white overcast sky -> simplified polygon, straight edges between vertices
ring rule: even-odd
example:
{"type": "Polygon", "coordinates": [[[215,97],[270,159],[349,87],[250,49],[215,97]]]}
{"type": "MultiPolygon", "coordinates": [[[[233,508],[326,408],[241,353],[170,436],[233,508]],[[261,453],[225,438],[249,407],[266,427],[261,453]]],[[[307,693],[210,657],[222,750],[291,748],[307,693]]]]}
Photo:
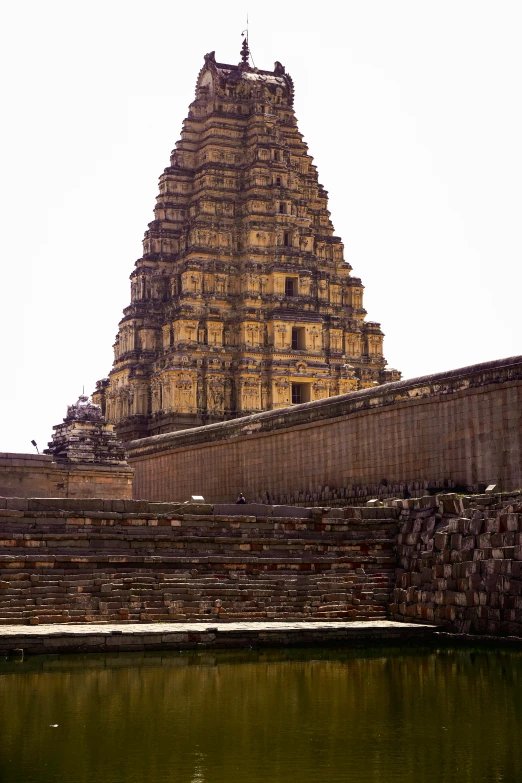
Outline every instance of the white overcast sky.
{"type": "Polygon", "coordinates": [[[382,323],[387,361],[407,378],[522,353],[520,338],[522,173],[522,3],[505,0],[349,0],[334,2],[241,3],[111,0],[89,2],[20,0],[2,5],[0,63],[3,79],[1,135],[0,215],[2,219],[1,328],[2,339],[1,382],[2,427],[0,450],[30,452],[32,437],[43,448],[71,402],[110,371],[116,326],[129,299],[129,275],[141,251],[141,239],[152,214],[158,181],[180,132],[205,53],[214,50],[219,61],[237,62],[248,8],[251,48],[256,66],[269,69],[279,59],[295,80],[297,118],[328,194],[336,233],[342,237],[354,275],[362,277],[368,318],[382,323]]]}

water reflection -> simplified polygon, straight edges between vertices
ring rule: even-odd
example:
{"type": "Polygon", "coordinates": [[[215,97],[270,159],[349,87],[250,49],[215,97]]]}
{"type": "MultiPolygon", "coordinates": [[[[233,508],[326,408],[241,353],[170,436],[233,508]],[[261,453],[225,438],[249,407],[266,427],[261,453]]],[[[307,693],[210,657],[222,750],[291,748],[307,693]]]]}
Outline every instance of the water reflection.
{"type": "Polygon", "coordinates": [[[231,783],[345,781],[349,783],[464,783],[482,781],[517,781],[522,779],[522,654],[513,650],[415,649],[380,648],[363,650],[303,650],[206,653],[127,654],[30,658],[22,664],[0,662],[0,781],[8,783],[231,783]]]}

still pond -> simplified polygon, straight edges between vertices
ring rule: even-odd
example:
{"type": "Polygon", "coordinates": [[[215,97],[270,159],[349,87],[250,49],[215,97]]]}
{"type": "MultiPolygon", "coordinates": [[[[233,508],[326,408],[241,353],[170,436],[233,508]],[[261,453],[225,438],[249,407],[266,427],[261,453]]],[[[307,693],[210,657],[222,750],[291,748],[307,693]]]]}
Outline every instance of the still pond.
{"type": "Polygon", "coordinates": [[[35,657],[20,663],[0,659],[0,783],[319,783],[517,783],[522,780],[522,652],[508,649],[383,648],[278,650],[235,652],[90,655],[35,657]]]}

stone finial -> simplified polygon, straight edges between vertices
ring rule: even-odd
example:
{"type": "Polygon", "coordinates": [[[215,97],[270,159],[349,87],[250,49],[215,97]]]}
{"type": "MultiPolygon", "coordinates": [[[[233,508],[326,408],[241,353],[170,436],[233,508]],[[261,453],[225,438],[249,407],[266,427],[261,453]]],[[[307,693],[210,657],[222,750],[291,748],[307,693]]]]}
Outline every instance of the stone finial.
{"type": "Polygon", "coordinates": [[[243,37],[242,47],[240,52],[243,65],[248,65],[249,54],[250,56],[248,41],[248,37],[247,35],[243,37]]]}
{"type": "Polygon", "coordinates": [[[111,466],[127,466],[126,456],[122,443],[118,440],[114,431],[114,425],[106,423],[100,406],[92,403],[87,396],[81,395],[75,404],[67,406],[67,414],[62,423],[53,427],[54,433],[45,453],[52,455],[57,462],[87,463],[111,466]]]}

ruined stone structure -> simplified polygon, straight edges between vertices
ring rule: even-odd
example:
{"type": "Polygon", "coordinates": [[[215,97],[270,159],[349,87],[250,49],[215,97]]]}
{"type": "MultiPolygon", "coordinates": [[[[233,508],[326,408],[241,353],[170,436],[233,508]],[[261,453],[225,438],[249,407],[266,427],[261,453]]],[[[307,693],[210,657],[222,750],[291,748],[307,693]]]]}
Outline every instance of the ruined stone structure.
{"type": "Polygon", "coordinates": [[[399,520],[397,585],[389,608],[392,618],[434,622],[459,633],[522,636],[522,495],[519,489],[511,494],[474,497],[444,496],[425,497],[420,501],[399,501],[396,505],[400,507],[399,520]]]}
{"type": "Polygon", "coordinates": [[[58,501],[51,499],[0,499],[0,623],[39,623],[213,620],[300,619],[384,619],[394,584],[397,520],[386,518],[381,509],[354,510],[350,521],[333,517],[327,510],[264,507],[248,508],[219,506],[115,500],[58,501]]]}
{"type": "Polygon", "coordinates": [[[342,241],[334,235],[325,191],[296,122],[293,106],[293,81],[279,61],[272,72],[250,67],[246,43],[238,66],[216,62],[214,53],[208,54],[197,80],[195,97],[170,162],[160,179],[154,218],[144,236],[143,255],[131,276],[131,304],[125,309],[114,347],[114,364],[108,379],[98,382],[94,398],[125,441],[345,393],[401,378],[397,370],[387,369],[382,352],[383,335],[378,323],[365,320],[362,280],[351,276],[351,265],[344,260],[342,241]]]}

